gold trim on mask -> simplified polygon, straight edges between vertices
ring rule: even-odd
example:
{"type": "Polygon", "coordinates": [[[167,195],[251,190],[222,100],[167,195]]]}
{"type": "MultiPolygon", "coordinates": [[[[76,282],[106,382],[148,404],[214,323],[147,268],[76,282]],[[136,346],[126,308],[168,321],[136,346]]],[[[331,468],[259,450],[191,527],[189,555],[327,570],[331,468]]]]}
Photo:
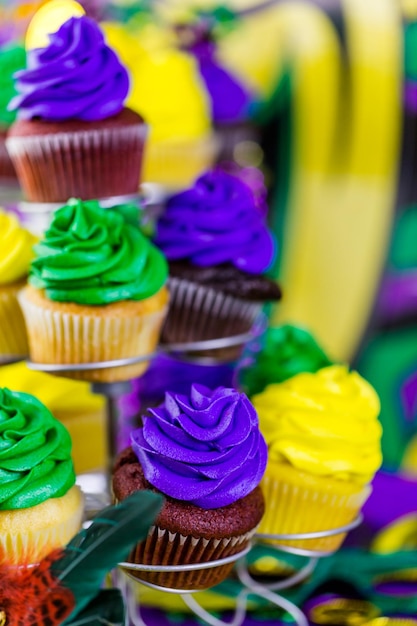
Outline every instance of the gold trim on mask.
{"type": "Polygon", "coordinates": [[[370,622],[366,622],[366,626],[417,626],[417,619],[413,619],[412,617],[377,617],[376,619],[372,619],[370,622]]]}
{"type": "Polygon", "coordinates": [[[346,598],[333,598],[327,600],[311,609],[308,616],[310,621],[319,625],[346,626],[361,626],[370,624],[369,620],[376,617],[380,614],[380,610],[375,606],[369,602],[362,600],[346,598]]]}

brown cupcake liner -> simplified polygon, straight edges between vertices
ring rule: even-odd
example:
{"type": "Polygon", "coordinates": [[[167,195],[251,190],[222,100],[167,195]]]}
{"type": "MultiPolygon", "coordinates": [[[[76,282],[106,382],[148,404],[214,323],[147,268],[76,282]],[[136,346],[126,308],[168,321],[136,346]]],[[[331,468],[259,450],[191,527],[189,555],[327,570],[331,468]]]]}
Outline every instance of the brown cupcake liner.
{"type": "Polygon", "coordinates": [[[0,363],[14,357],[26,357],[29,351],[28,340],[24,318],[18,300],[18,294],[25,284],[24,282],[20,282],[9,285],[0,286],[0,363]]]}
{"type": "MultiPolygon", "coordinates": [[[[275,479],[265,474],[261,484],[266,504],[265,514],[258,528],[259,536],[277,534],[282,535],[303,534],[334,530],[348,525],[355,519],[370,493],[370,487],[359,488],[349,493],[335,492],[332,488],[332,483],[330,479],[327,487],[324,478],[321,489],[317,484],[310,487],[305,484],[298,484],[275,479]]],[[[346,532],[318,538],[295,540],[274,539],[270,541],[276,545],[285,546],[301,550],[325,552],[332,552],[338,549],[346,536],[346,532]]]]}
{"type": "MultiPolygon", "coordinates": [[[[165,343],[186,343],[225,338],[249,332],[262,308],[262,304],[258,302],[248,302],[215,290],[211,288],[177,278],[170,278],[168,282],[168,288],[170,292],[170,308],[162,332],[162,338],[165,343]]],[[[229,348],[222,348],[204,351],[204,356],[213,356],[227,358],[238,358],[243,346],[233,346],[229,348]]],[[[197,351],[189,350],[196,355],[197,351]]]]}
{"type": "MultiPolygon", "coordinates": [[[[22,201],[18,204],[19,211],[19,220],[22,226],[37,236],[42,237],[52,222],[56,211],[63,206],[62,202],[56,203],[28,202],[22,201]]],[[[95,198],[103,209],[110,209],[118,205],[129,203],[135,204],[139,207],[140,197],[137,193],[123,196],[115,196],[103,199],[99,198],[95,198]]]]}
{"type": "MultiPolygon", "coordinates": [[[[206,563],[239,554],[247,547],[256,529],[237,537],[231,537],[220,539],[213,538],[209,539],[184,535],[154,526],[150,530],[146,539],[138,545],[129,557],[128,561],[136,564],[170,566],[206,563]]],[[[193,590],[205,589],[216,585],[226,578],[234,566],[234,562],[228,563],[210,568],[189,571],[155,572],[149,572],[127,569],[128,573],[139,580],[163,587],[174,589],[193,590]]]]}
{"type": "Polygon", "coordinates": [[[0,130],[0,183],[2,184],[16,186],[18,185],[17,177],[15,169],[9,154],[6,148],[6,144],[5,143],[7,132],[0,130]]]}
{"type": "MultiPolygon", "coordinates": [[[[101,315],[75,313],[70,310],[63,311],[56,308],[47,309],[32,301],[23,291],[18,297],[26,320],[29,339],[30,355],[32,361],[47,364],[79,364],[101,362],[149,355],[153,353],[159,341],[160,329],[166,314],[166,308],[162,306],[160,310],[145,314],[142,309],[143,302],[126,302],[132,313],[137,308],[137,315],[122,316],[119,308],[101,315]]],[[[65,372],[60,372],[61,376],[94,382],[113,382],[131,379],[141,375],[150,364],[146,361],[127,366],[65,372]]],[[[97,307],[101,312],[104,307],[97,307]]]]}
{"type": "Polygon", "coordinates": [[[83,200],[133,194],[138,192],[143,153],[147,130],[146,125],[139,123],[125,127],[85,130],[33,136],[9,137],[6,142],[8,152],[13,162],[21,185],[27,199],[33,202],[65,202],[72,197],[79,197],[83,200]]]}

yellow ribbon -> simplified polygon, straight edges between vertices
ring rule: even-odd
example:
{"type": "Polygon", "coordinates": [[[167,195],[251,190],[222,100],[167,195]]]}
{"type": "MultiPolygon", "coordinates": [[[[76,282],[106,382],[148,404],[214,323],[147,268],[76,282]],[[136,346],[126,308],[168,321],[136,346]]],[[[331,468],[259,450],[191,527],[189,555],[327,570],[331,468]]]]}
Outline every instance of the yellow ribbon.
{"type": "Polygon", "coordinates": [[[365,3],[361,0],[342,0],[346,27],[349,70],[343,66],[341,53],[331,22],[308,5],[282,6],[283,35],[291,42],[290,49],[294,66],[294,122],[293,171],[286,227],[281,244],[283,248],[281,279],[285,295],[282,303],[275,311],[273,322],[291,321],[309,327],[333,358],[347,361],[352,356],[366,326],[381,276],[390,231],[396,191],[400,122],[401,25],[393,0],[377,0],[365,3]]]}

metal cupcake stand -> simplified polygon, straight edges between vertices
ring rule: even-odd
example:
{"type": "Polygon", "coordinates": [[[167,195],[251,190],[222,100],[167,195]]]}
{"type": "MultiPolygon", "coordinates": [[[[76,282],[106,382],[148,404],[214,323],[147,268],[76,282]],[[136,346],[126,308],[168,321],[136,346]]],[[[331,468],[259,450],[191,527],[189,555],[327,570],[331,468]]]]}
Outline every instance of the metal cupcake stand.
{"type": "MultiPolygon", "coordinates": [[[[361,523],[362,519],[359,515],[355,520],[345,526],[335,529],[309,533],[270,535],[255,534],[254,542],[268,541],[268,546],[272,549],[307,557],[307,563],[297,572],[284,580],[268,584],[258,582],[250,575],[245,557],[251,548],[251,544],[242,551],[229,557],[205,563],[170,566],[120,563],[120,570],[117,576],[117,583],[124,594],[128,609],[131,626],[146,626],[140,612],[130,578],[137,583],[141,572],[184,572],[219,567],[236,561],[235,572],[243,587],[236,600],[236,607],[232,620],[225,622],[212,615],[201,606],[195,597],[196,591],[172,589],[155,585],[146,581],[139,581],[145,585],[169,593],[180,594],[185,603],[193,613],[210,626],[240,626],[244,622],[250,597],[257,596],[287,612],[298,626],[308,626],[308,620],[297,606],[278,593],[300,583],[311,575],[319,559],[331,555],[334,551],[313,551],[279,544],[279,542],[305,540],[323,538],[346,533],[355,528],[361,523]],[[135,576],[129,573],[135,571],[135,576]]],[[[31,369],[56,374],[114,367],[121,367],[149,360],[162,353],[182,356],[194,352],[210,351],[244,345],[258,337],[265,329],[265,319],[262,317],[249,332],[227,338],[189,343],[161,345],[153,355],[95,363],[71,364],[45,364],[28,361],[28,365],[31,369]]],[[[118,422],[117,399],[130,390],[130,382],[111,383],[92,383],[92,390],[105,396],[107,404],[107,432],[110,460],[114,458],[116,452],[115,445],[118,422]]],[[[87,512],[106,504],[106,493],[98,503],[94,498],[89,500],[87,495],[87,512]]],[[[207,363],[205,357],[197,357],[203,359],[202,362],[207,363]]]]}
{"type": "MultiPolygon", "coordinates": [[[[204,563],[170,566],[121,563],[115,575],[115,579],[125,598],[129,617],[129,626],[146,626],[141,613],[133,587],[139,580],[142,584],[167,593],[179,594],[192,612],[209,626],[241,626],[245,619],[251,597],[258,596],[290,615],[297,626],[309,626],[307,618],[296,605],[279,593],[301,583],[311,575],[319,559],[329,556],[335,551],[313,551],[280,544],[279,542],[324,538],[346,533],[360,525],[362,519],[360,515],[349,524],[336,529],[300,534],[267,535],[255,534],[252,542],[267,542],[270,549],[307,557],[306,563],[300,570],[288,577],[269,584],[258,582],[251,575],[245,558],[253,545],[248,546],[240,552],[225,558],[204,563]],[[226,622],[212,615],[199,604],[194,594],[198,595],[198,591],[161,587],[140,579],[140,572],[186,572],[219,567],[235,561],[235,573],[243,587],[237,598],[233,617],[226,622]]],[[[54,364],[26,362],[31,369],[57,375],[74,372],[121,367],[151,360],[161,354],[168,354],[182,360],[191,359],[194,363],[207,365],[225,363],[221,359],[217,359],[214,351],[235,347],[243,347],[252,342],[256,342],[266,329],[267,321],[263,314],[248,332],[224,338],[194,342],[160,345],[153,354],[139,357],[91,363],[69,364],[54,364]],[[203,356],[206,350],[210,356],[203,356]]],[[[116,445],[119,420],[117,405],[120,397],[131,390],[130,381],[109,383],[91,383],[92,391],[106,397],[107,427],[107,439],[109,459],[109,469],[117,452],[116,445]]],[[[20,210],[41,233],[49,222],[51,215],[57,207],[53,205],[28,205],[21,203],[20,210]]],[[[110,502],[109,479],[110,471],[106,477],[102,476],[103,491],[90,493],[86,489],[86,514],[88,519],[110,502]]],[[[159,198],[155,190],[150,189],[156,199],[146,211],[145,219],[151,221],[158,212],[159,198]]],[[[27,355],[6,357],[0,360],[0,366],[24,360],[27,355]]],[[[140,199],[136,197],[119,199],[136,202],[140,199]]],[[[112,198],[109,206],[116,204],[112,198]]]]}

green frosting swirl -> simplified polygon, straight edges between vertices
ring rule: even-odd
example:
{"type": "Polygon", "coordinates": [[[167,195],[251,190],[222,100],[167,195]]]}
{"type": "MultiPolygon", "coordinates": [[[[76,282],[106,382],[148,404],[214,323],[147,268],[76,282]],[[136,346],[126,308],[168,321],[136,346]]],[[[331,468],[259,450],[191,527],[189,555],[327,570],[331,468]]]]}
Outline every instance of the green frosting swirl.
{"type": "Polygon", "coordinates": [[[405,25],[404,36],[404,71],[406,79],[417,80],[417,22],[412,22],[405,25]]]}
{"type": "Polygon", "coordinates": [[[266,334],[263,348],[257,356],[254,365],[241,371],[239,379],[240,384],[249,396],[262,392],[269,384],[281,382],[303,372],[314,373],[320,369],[333,364],[309,332],[302,328],[290,325],[283,325],[275,328],[269,328],[266,334]]]}
{"type": "Polygon", "coordinates": [[[43,404],[31,395],[15,392],[0,388],[0,510],[10,510],[28,508],[39,504],[49,499],[64,496],[75,483],[75,475],[71,455],[71,439],[65,427],[57,421],[43,404]]]}
{"type": "Polygon", "coordinates": [[[93,305],[102,305],[125,300],[141,300],[153,295],[165,284],[168,274],[168,267],[165,257],[141,232],[138,227],[138,212],[135,207],[136,225],[133,224],[132,205],[123,205],[110,210],[101,208],[97,201],[84,201],[72,199],[56,212],[51,227],[46,231],[43,242],[34,247],[36,258],[32,263],[29,281],[36,288],[44,289],[48,298],[54,301],[93,305]]]}
{"type": "Polygon", "coordinates": [[[19,46],[14,46],[0,51],[0,126],[7,128],[15,121],[16,115],[16,111],[8,111],[7,107],[12,99],[17,93],[13,76],[15,72],[25,68],[26,64],[26,54],[24,48],[19,46]]]}

